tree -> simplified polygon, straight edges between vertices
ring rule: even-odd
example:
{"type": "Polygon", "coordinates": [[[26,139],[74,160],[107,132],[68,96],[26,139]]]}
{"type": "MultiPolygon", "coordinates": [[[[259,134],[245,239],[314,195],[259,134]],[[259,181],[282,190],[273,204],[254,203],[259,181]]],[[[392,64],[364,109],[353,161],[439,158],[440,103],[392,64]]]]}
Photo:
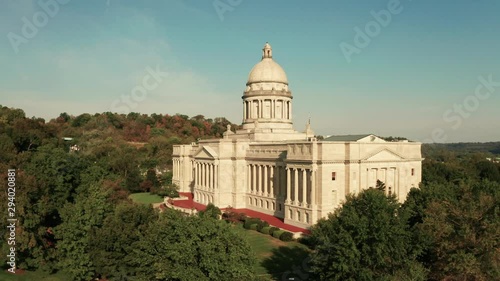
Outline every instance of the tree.
{"type": "Polygon", "coordinates": [[[437,280],[497,280],[500,275],[499,265],[500,261],[500,242],[499,238],[500,228],[500,183],[483,182],[470,185],[464,185],[460,186],[455,198],[451,200],[442,200],[436,197],[427,204],[421,224],[418,224],[416,229],[421,237],[429,240],[427,252],[432,259],[426,262],[430,265],[430,277],[437,280]]]}
{"type": "Polygon", "coordinates": [[[209,203],[204,211],[200,211],[198,214],[202,217],[209,218],[219,219],[222,213],[220,209],[213,204],[211,203],[209,203]]]}
{"type": "Polygon", "coordinates": [[[173,280],[177,281],[206,280],[247,280],[253,276],[253,267],[255,260],[251,253],[250,247],[229,224],[219,220],[208,219],[196,216],[189,216],[173,210],[168,209],[159,215],[158,220],[154,221],[142,235],[142,239],[135,245],[134,258],[134,264],[138,269],[137,280],[173,280]]]}
{"type": "Polygon", "coordinates": [[[95,271],[96,265],[90,251],[91,240],[90,239],[92,231],[102,226],[105,218],[112,210],[111,205],[108,201],[109,194],[96,184],[92,184],[86,192],[81,192],[74,203],[69,203],[65,204],[61,211],[61,215],[62,223],[54,229],[57,240],[57,251],[60,269],[66,271],[71,274],[73,280],[80,281],[86,281],[95,276],[95,271]]]}
{"type": "Polygon", "coordinates": [[[425,271],[415,260],[416,253],[412,251],[410,241],[411,234],[406,223],[406,215],[400,211],[399,204],[394,196],[387,196],[381,191],[377,189],[367,189],[356,196],[352,195],[348,196],[344,204],[326,219],[321,219],[312,229],[312,239],[315,250],[311,257],[311,270],[316,280],[358,280],[362,281],[375,280],[406,280],[397,278],[408,276],[409,280],[425,280],[425,271]]]}
{"type": "Polygon", "coordinates": [[[136,204],[128,202],[122,202],[117,205],[112,214],[108,215],[105,219],[101,228],[95,228],[91,231],[90,246],[90,253],[94,262],[97,274],[101,277],[110,280],[124,280],[128,276],[132,276],[136,274],[136,268],[131,264],[132,260],[131,258],[134,251],[134,244],[141,239],[141,234],[146,228],[150,222],[156,220],[157,215],[151,206],[136,204]]]}

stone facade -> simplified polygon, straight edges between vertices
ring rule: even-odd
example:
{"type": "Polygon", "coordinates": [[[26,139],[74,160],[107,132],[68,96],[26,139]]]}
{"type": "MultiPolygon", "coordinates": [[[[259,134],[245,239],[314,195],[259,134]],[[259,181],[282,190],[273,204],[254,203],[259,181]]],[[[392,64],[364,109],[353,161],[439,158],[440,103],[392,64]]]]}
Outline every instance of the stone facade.
{"type": "Polygon", "coordinates": [[[229,127],[222,139],[203,140],[189,145],[175,145],[173,153],[173,183],[179,186],[181,192],[192,192],[195,201],[204,204],[212,203],[220,207],[246,208],[281,218],[288,224],[306,228],[339,207],[349,193],[357,193],[364,189],[375,186],[377,180],[383,181],[386,186],[386,192],[395,194],[400,201],[404,201],[410,188],[417,187],[421,180],[421,144],[414,142],[387,142],[373,135],[343,136],[334,136],[320,141],[315,138],[309,123],[303,133],[294,130],[292,120],[292,98],[285,72],[272,58],[272,48],[267,42],[263,50],[262,60],[251,71],[243,97],[243,128],[233,133],[229,127]]]}

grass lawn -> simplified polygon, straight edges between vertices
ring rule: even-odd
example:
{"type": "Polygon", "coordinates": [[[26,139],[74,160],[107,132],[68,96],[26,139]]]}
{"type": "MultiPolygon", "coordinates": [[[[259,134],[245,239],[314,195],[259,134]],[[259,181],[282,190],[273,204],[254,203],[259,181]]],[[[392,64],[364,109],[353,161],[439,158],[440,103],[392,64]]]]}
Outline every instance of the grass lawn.
{"type": "Polygon", "coordinates": [[[29,271],[25,272],[21,275],[15,275],[8,272],[4,269],[3,268],[0,272],[0,280],[5,281],[66,281],[70,280],[70,277],[62,273],[58,273],[53,275],[47,275],[46,273],[40,272],[35,272],[29,271]]]}
{"type": "Polygon", "coordinates": [[[241,235],[248,241],[257,257],[258,263],[255,269],[257,274],[262,275],[267,275],[276,279],[277,280],[288,280],[284,277],[296,277],[296,280],[306,280],[305,276],[306,272],[305,263],[306,265],[306,259],[310,251],[306,246],[297,242],[284,242],[269,235],[252,230],[245,230],[240,223],[236,226],[241,235]]]}
{"type": "Polygon", "coordinates": [[[147,204],[160,203],[164,201],[165,200],[161,197],[157,195],[153,195],[148,192],[143,192],[145,193],[135,193],[130,195],[129,198],[131,198],[134,202],[143,204],[147,204]]]}

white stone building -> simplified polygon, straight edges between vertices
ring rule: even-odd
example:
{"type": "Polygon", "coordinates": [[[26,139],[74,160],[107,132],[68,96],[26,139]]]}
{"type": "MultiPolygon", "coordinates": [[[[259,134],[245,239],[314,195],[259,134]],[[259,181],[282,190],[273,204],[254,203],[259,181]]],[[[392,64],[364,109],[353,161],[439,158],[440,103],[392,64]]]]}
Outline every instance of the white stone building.
{"type": "Polygon", "coordinates": [[[222,208],[230,206],[239,209],[249,209],[284,219],[284,223],[304,228],[308,227],[338,207],[349,193],[356,193],[364,189],[375,186],[377,179],[386,183],[386,191],[396,194],[400,201],[404,201],[410,188],[417,187],[421,180],[421,143],[411,142],[387,142],[380,138],[370,134],[362,135],[332,136],[323,140],[317,140],[308,123],[305,132],[298,132],[293,129],[292,116],[292,96],[284,70],[273,60],[271,46],[266,43],[263,49],[262,60],[254,66],[250,73],[243,96],[243,118],[242,129],[232,133],[229,127],[222,139],[203,140],[189,145],[175,145],[173,152],[173,183],[179,186],[181,192],[188,192],[193,194],[195,202],[205,204],[212,203],[222,208]]]}

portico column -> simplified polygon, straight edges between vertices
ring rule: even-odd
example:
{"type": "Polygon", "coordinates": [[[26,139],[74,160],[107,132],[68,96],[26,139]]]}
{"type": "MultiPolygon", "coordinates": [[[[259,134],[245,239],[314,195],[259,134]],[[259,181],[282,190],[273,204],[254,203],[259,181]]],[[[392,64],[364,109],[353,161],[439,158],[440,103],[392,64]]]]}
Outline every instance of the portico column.
{"type": "Polygon", "coordinates": [[[205,179],[204,181],[205,178],[204,176],[205,174],[204,163],[201,163],[201,187],[204,188],[205,183],[205,179]]]}
{"type": "Polygon", "coordinates": [[[270,180],[271,178],[270,185],[270,193],[271,197],[274,197],[274,185],[276,180],[274,176],[274,171],[276,167],[277,166],[270,166],[270,180]]]}
{"type": "Polygon", "coordinates": [[[277,196],[281,195],[281,190],[280,186],[281,178],[280,180],[281,175],[281,171],[279,166],[276,166],[276,170],[275,175],[276,178],[275,187],[277,189],[276,194],[277,196]]]}
{"type": "Polygon", "coordinates": [[[196,183],[198,189],[200,186],[200,163],[198,162],[196,162],[196,183]]]}
{"type": "Polygon", "coordinates": [[[303,179],[302,182],[302,203],[301,201],[302,206],[307,206],[307,180],[306,182],[307,174],[307,169],[303,169],[302,172],[303,179]]]}
{"type": "Polygon", "coordinates": [[[316,186],[315,182],[316,172],[315,170],[311,170],[311,194],[310,201],[311,207],[315,205],[316,203],[315,196],[316,186]]]}
{"type": "Polygon", "coordinates": [[[298,197],[298,184],[299,186],[298,177],[298,169],[294,169],[294,204],[297,204],[299,202],[298,197]]]}
{"type": "Polygon", "coordinates": [[[198,171],[197,175],[198,179],[198,188],[201,188],[202,182],[201,178],[202,174],[201,163],[197,163],[198,171]]]}
{"type": "Polygon", "coordinates": [[[218,175],[219,165],[214,165],[214,189],[218,188],[218,175]]]}
{"type": "Polygon", "coordinates": [[[262,194],[262,165],[258,165],[258,175],[257,190],[257,194],[260,195],[262,194]]]}
{"type": "Polygon", "coordinates": [[[253,187],[252,189],[252,193],[256,194],[256,165],[254,164],[252,164],[252,171],[253,169],[252,174],[253,178],[252,187],[253,187]]]}
{"type": "Polygon", "coordinates": [[[264,190],[263,194],[264,196],[268,196],[269,195],[268,188],[268,184],[269,178],[268,180],[267,173],[268,167],[267,165],[263,165],[264,173],[263,177],[264,181],[264,190]]]}
{"type": "Polygon", "coordinates": [[[204,181],[204,186],[206,190],[207,187],[207,165],[205,162],[203,165],[204,181]]]}
{"type": "Polygon", "coordinates": [[[286,169],[287,171],[287,177],[286,194],[286,203],[289,204],[290,204],[291,198],[291,173],[290,168],[287,167],[286,169]]]}
{"type": "Polygon", "coordinates": [[[250,163],[247,167],[247,192],[250,193],[251,193],[251,167],[250,163]]]}
{"type": "Polygon", "coordinates": [[[213,164],[208,164],[208,175],[209,181],[208,185],[209,189],[212,189],[213,187],[213,164]]]}

